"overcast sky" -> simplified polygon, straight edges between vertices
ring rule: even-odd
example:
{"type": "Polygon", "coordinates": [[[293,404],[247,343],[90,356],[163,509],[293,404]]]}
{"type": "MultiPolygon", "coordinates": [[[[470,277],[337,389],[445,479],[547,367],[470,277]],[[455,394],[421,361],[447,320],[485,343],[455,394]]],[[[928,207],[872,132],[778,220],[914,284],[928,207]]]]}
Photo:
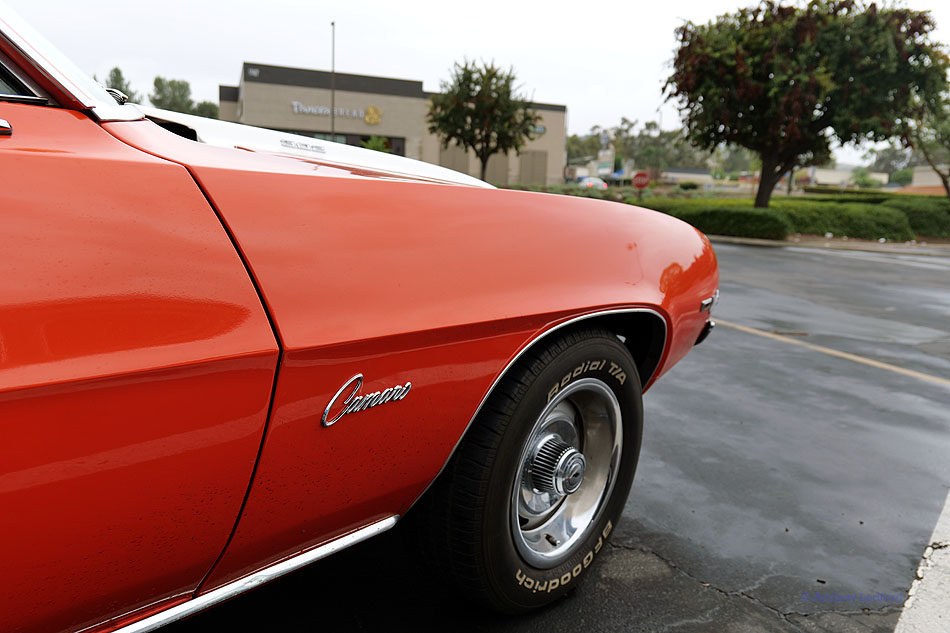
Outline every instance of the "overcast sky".
{"type": "MultiPolygon", "coordinates": [[[[673,30],[685,20],[703,23],[722,13],[755,3],[717,0],[561,2],[527,2],[492,0],[477,2],[350,0],[327,2],[312,0],[165,0],[159,4],[111,0],[5,0],[11,6],[85,70],[103,79],[112,67],[119,65],[138,92],[149,93],[155,75],[189,80],[195,99],[217,102],[218,84],[237,85],[243,61],[327,70],[331,67],[331,21],[336,21],[336,70],[342,72],[419,80],[432,92],[449,74],[453,62],[465,58],[490,61],[514,68],[528,98],[541,102],[567,105],[569,133],[586,133],[592,125],[615,126],[622,116],[640,121],[659,120],[665,130],[680,126],[677,110],[663,100],[662,85],[669,72],[675,44],[673,30]]],[[[950,42],[950,3],[911,0],[909,7],[932,10],[938,25],[935,39],[950,42]]],[[[859,163],[863,149],[835,152],[840,162],[859,163]]]]}

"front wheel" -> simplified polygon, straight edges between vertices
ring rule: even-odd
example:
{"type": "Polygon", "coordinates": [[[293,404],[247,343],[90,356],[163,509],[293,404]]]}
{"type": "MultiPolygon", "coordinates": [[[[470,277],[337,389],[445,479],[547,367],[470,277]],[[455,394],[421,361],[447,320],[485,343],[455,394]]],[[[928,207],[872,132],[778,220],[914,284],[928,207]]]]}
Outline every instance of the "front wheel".
{"type": "Polygon", "coordinates": [[[548,604],[575,588],[604,546],[623,509],[635,471],[640,448],[642,425],[641,387],[633,358],[617,337],[605,330],[585,329],[564,334],[519,359],[489,397],[442,475],[420,504],[418,520],[428,555],[467,595],[501,612],[518,613],[548,604]]]}

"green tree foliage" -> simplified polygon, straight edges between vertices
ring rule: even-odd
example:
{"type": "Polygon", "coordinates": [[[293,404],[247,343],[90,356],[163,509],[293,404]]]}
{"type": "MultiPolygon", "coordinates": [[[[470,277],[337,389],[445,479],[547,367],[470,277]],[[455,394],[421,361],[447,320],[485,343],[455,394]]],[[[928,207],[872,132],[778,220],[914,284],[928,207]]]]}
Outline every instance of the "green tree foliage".
{"type": "Polygon", "coordinates": [[[913,167],[906,167],[889,174],[889,183],[905,186],[910,185],[913,179],[913,167]]]}
{"type": "Polygon", "coordinates": [[[869,169],[865,167],[857,167],[852,172],[855,183],[859,188],[872,188],[881,186],[882,183],[877,180],[870,177],[869,169]]]}
{"type": "Polygon", "coordinates": [[[761,177],[755,205],[765,208],[780,177],[794,167],[826,162],[832,138],[842,143],[885,140],[899,133],[896,124],[909,115],[917,94],[938,94],[946,81],[947,58],[928,38],[935,25],[928,13],[887,5],[881,8],[855,0],[813,0],[806,5],[789,6],[770,1],[720,17],[702,26],[687,22],[675,31],[679,44],[673,62],[673,72],[666,84],[667,97],[678,102],[691,142],[710,150],[723,143],[736,144],[756,152],[761,157],[761,177]]]}
{"type": "Polygon", "coordinates": [[[604,133],[615,150],[615,171],[619,171],[624,161],[632,159],[636,168],[649,170],[654,178],[658,178],[662,171],[670,167],[701,169],[708,168],[709,151],[698,149],[690,144],[683,129],[662,131],[656,121],[649,121],[640,126],[638,121],[622,117],[619,125],[608,129],[594,126],[588,135],[582,136],[573,135],[568,138],[568,164],[583,164],[595,158],[603,143],[604,133]]]}
{"type": "Polygon", "coordinates": [[[392,151],[388,137],[373,135],[367,140],[361,142],[361,147],[372,150],[387,153],[391,153],[392,151]]]}
{"type": "Polygon", "coordinates": [[[218,106],[212,102],[204,101],[196,104],[191,97],[190,83],[184,80],[168,79],[158,76],[154,78],[153,91],[149,96],[150,103],[155,107],[171,111],[197,115],[209,118],[218,118],[218,106]]]}
{"type": "Polygon", "coordinates": [[[760,166],[758,159],[755,153],[743,147],[732,145],[723,145],[716,148],[711,158],[711,162],[716,170],[724,174],[737,174],[741,172],[757,171],[760,166]]]}
{"type": "Polygon", "coordinates": [[[697,149],[689,143],[683,129],[663,131],[655,120],[646,122],[636,131],[637,122],[622,118],[620,125],[610,130],[616,153],[626,159],[633,159],[636,169],[645,169],[651,172],[651,177],[657,179],[663,170],[673,167],[700,169],[708,168],[709,151],[697,149]]]}
{"type": "Polygon", "coordinates": [[[105,82],[105,87],[115,89],[121,92],[127,96],[130,103],[141,103],[141,95],[132,89],[130,84],[125,78],[123,73],[119,67],[115,67],[111,69],[105,82]]]}
{"type": "Polygon", "coordinates": [[[203,117],[213,119],[219,119],[219,105],[209,101],[201,101],[201,102],[196,103],[191,113],[203,117]]]}
{"type": "Polygon", "coordinates": [[[541,117],[522,96],[516,94],[516,78],[513,69],[504,70],[492,64],[466,62],[455,63],[450,81],[441,81],[441,93],[432,97],[427,119],[429,130],[440,138],[444,148],[453,143],[473,151],[481,163],[481,179],[485,179],[489,157],[497,153],[519,152],[526,142],[534,137],[536,127],[541,117]]]}
{"type": "Polygon", "coordinates": [[[939,177],[950,200],[950,95],[942,94],[935,96],[922,95],[916,109],[916,115],[904,123],[904,142],[911,146],[923,156],[925,161],[939,177]]]}
{"type": "Polygon", "coordinates": [[[905,169],[926,164],[925,159],[919,151],[893,142],[884,147],[870,150],[864,156],[864,160],[871,161],[867,168],[872,172],[883,172],[890,175],[905,169]]]}
{"type": "Polygon", "coordinates": [[[599,150],[601,149],[600,130],[599,126],[594,126],[588,135],[570,135],[567,139],[567,160],[568,164],[584,164],[596,158],[599,150]]]}

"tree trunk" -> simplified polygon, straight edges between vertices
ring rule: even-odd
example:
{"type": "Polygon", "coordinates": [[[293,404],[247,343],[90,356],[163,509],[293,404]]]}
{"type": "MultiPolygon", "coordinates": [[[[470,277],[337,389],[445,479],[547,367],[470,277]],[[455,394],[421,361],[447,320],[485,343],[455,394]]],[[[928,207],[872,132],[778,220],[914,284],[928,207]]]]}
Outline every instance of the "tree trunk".
{"type": "Polygon", "coordinates": [[[794,179],[795,165],[789,170],[789,174],[787,186],[787,195],[791,195],[793,190],[794,183],[794,179]]]}
{"type": "Polygon", "coordinates": [[[777,162],[775,159],[762,157],[762,166],[759,185],[755,198],[754,207],[759,208],[767,208],[773,191],[782,174],[776,174],[777,162]]]}
{"type": "Polygon", "coordinates": [[[912,146],[921,151],[926,161],[932,169],[939,177],[945,190],[948,200],[950,200],[950,174],[950,170],[946,175],[940,170],[936,161],[931,155],[926,144],[918,136],[912,140],[916,141],[916,144],[912,144],[912,146]]]}
{"type": "Polygon", "coordinates": [[[940,178],[945,191],[949,201],[950,199],[950,180],[948,180],[948,175],[946,175],[942,172],[935,168],[934,169],[940,178]]]}
{"type": "Polygon", "coordinates": [[[480,158],[481,166],[480,179],[484,181],[486,180],[487,167],[488,161],[490,157],[486,157],[484,158],[480,158]]]}

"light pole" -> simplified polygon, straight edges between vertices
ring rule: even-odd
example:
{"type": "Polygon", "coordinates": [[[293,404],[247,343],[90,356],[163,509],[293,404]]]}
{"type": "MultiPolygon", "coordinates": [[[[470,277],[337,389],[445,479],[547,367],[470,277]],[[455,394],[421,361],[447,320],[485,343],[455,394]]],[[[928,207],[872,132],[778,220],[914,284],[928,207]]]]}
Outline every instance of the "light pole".
{"type": "Polygon", "coordinates": [[[331,125],[331,141],[335,142],[335,21],[331,21],[331,111],[330,115],[331,125]]]}

